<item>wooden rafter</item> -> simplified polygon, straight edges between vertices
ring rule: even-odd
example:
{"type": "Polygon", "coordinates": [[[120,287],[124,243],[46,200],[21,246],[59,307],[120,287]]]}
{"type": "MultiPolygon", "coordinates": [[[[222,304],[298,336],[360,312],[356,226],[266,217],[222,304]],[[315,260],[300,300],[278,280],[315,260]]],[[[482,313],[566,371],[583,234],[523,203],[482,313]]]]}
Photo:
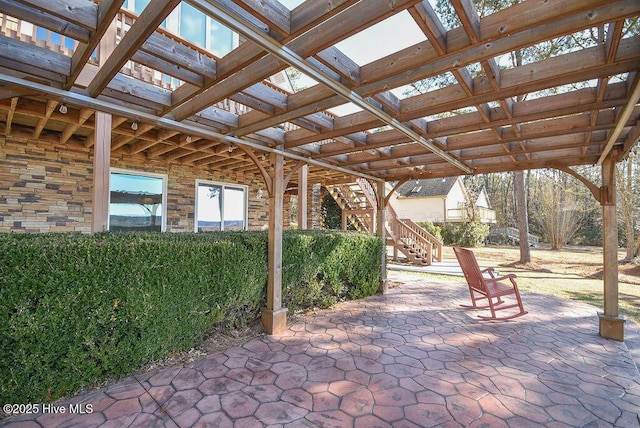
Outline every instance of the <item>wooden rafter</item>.
{"type": "MultiPolygon", "coordinates": [[[[525,2],[479,18],[471,0],[451,1],[462,26],[447,31],[428,1],[346,0],[340,1],[308,0],[289,12],[276,0],[194,0],[190,3],[215,18],[221,7],[242,22],[257,29],[319,71],[419,137],[433,142],[433,147],[469,164],[476,172],[521,169],[558,160],[563,164],[583,164],[605,155],[611,145],[628,152],[637,140],[640,116],[633,96],[640,59],[640,37],[623,34],[627,18],[640,16],[640,5],[634,0],[593,0],[525,2]],[[405,9],[427,37],[424,41],[362,66],[336,47],[336,43],[405,9]],[[600,45],[501,71],[496,56],[588,28],[600,28],[600,45]],[[399,99],[389,89],[451,71],[457,82],[439,90],[399,99]],[[573,90],[565,94],[523,100],[530,92],[597,79],[598,88],[573,90]],[[484,73],[474,78],[468,65],[479,63],[484,73]],[[456,110],[454,117],[438,117],[456,110]],[[613,76],[628,76],[625,83],[613,76]]],[[[336,95],[334,88],[319,85],[291,94],[264,80],[287,65],[273,52],[266,52],[260,39],[242,39],[242,44],[221,59],[159,27],[160,20],[174,8],[172,1],[155,2],[139,16],[119,8],[123,1],[70,0],[68,10],[45,0],[0,1],[0,11],[77,41],[73,55],[52,49],[51,42],[38,45],[4,30],[0,36],[0,74],[36,81],[51,89],[40,91],[28,84],[0,86],[0,110],[5,110],[5,131],[21,134],[31,125],[35,137],[93,146],[94,120],[88,112],[101,109],[102,100],[113,115],[112,153],[197,165],[260,173],[248,154],[223,152],[231,140],[257,151],[284,144],[284,155],[338,169],[324,176],[317,165],[310,168],[316,176],[330,181],[351,178],[351,173],[386,179],[457,174],[456,170],[399,131],[379,129],[385,122],[368,110],[339,117],[326,111],[344,102],[344,94],[336,95]],[[181,80],[175,89],[160,79],[141,81],[138,69],[181,80]],[[74,94],[95,95],[96,102],[74,104],[74,94]],[[88,59],[88,52],[99,51],[100,67],[88,59]],[[64,116],[57,110],[62,101],[70,107],[64,116]],[[115,30],[123,41],[116,47],[115,30]],[[58,88],[70,90],[50,97],[58,88]],[[122,67],[129,60],[135,67],[122,67]]]]}
{"type": "Polygon", "coordinates": [[[111,80],[131,57],[134,53],[146,40],[181,0],[155,0],[147,6],[123,38],[114,51],[100,68],[98,72],[87,88],[87,92],[94,97],[101,93],[111,80]]]}
{"type": "Polygon", "coordinates": [[[10,107],[7,116],[5,127],[5,135],[10,135],[11,131],[12,123],[15,112],[16,107],[19,99],[18,97],[13,97],[11,100],[10,107]]]}
{"type": "Polygon", "coordinates": [[[75,50],[71,62],[71,69],[67,81],[65,85],[65,89],[71,89],[74,85],[83,68],[99,44],[105,34],[108,30],[115,16],[119,12],[124,0],[104,0],[98,4],[95,21],[96,21],[96,27],[87,43],[81,43],[75,50]]]}
{"type": "Polygon", "coordinates": [[[636,74],[629,92],[628,101],[617,118],[615,127],[610,132],[606,143],[598,160],[598,164],[602,164],[612,150],[616,142],[627,122],[634,112],[637,104],[640,99],[640,74],[636,74]]]}

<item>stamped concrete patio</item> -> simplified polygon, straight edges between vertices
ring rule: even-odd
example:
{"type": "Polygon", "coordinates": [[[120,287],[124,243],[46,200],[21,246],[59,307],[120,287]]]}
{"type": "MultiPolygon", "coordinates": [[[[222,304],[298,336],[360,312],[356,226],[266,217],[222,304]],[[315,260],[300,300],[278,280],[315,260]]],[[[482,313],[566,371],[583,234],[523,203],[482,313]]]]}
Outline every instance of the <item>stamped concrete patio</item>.
{"type": "Polygon", "coordinates": [[[128,378],[103,390],[92,392],[60,404],[68,413],[15,416],[2,422],[9,427],[101,426],[106,427],[264,427],[425,427],[430,426],[525,427],[640,426],[640,375],[638,371],[640,331],[636,325],[628,323],[625,344],[598,337],[596,307],[547,296],[526,293],[522,296],[529,314],[508,322],[480,322],[473,313],[458,306],[469,301],[467,286],[393,272],[389,275],[394,285],[388,294],[346,303],[308,316],[292,324],[286,334],[278,337],[264,337],[206,357],[194,363],[128,378]],[[93,413],[69,414],[70,402],[93,406],[93,413]]]}

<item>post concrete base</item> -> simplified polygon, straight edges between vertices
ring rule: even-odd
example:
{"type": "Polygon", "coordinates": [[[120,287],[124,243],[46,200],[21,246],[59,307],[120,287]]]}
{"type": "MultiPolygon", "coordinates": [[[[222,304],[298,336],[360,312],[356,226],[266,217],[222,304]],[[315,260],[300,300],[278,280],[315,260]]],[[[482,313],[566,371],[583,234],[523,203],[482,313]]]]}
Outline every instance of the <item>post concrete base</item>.
{"type": "Polygon", "coordinates": [[[287,325],[286,318],[287,308],[283,308],[276,310],[270,310],[264,307],[261,312],[261,316],[263,325],[265,332],[269,335],[277,335],[282,333],[286,331],[287,325]]]}
{"type": "Polygon", "coordinates": [[[379,288],[379,292],[381,292],[383,294],[387,294],[388,290],[388,279],[383,279],[380,281],[379,288]]]}
{"type": "Polygon", "coordinates": [[[619,341],[624,341],[624,324],[626,320],[620,317],[613,317],[605,316],[604,313],[598,312],[599,320],[599,335],[602,337],[619,341]]]}

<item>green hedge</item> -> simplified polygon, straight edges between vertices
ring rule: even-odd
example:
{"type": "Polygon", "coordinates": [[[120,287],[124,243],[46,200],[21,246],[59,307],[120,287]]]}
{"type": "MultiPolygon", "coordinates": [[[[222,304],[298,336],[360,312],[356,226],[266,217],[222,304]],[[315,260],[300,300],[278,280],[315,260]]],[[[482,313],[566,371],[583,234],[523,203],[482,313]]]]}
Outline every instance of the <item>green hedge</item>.
{"type": "Polygon", "coordinates": [[[317,306],[326,307],[345,299],[355,299],[375,294],[379,288],[380,278],[380,266],[382,254],[382,243],[380,238],[356,232],[328,231],[289,231],[285,236],[283,244],[283,306],[288,307],[289,311],[317,306]]]}
{"type": "MultiPolygon", "coordinates": [[[[0,234],[0,402],[23,403],[55,399],[75,392],[78,388],[128,374],[137,367],[174,352],[191,348],[211,328],[234,328],[256,319],[264,304],[267,275],[267,232],[224,232],[199,234],[103,234],[93,235],[67,234],[0,234]]],[[[378,288],[382,245],[378,238],[357,233],[292,231],[284,235],[283,278],[283,300],[290,311],[316,305],[325,306],[341,299],[374,294],[378,288]]]]}
{"type": "Polygon", "coordinates": [[[466,247],[475,247],[482,246],[490,231],[489,225],[483,224],[477,221],[474,222],[471,221],[463,223],[449,223],[444,225],[441,229],[444,245],[456,245],[466,247]]]}

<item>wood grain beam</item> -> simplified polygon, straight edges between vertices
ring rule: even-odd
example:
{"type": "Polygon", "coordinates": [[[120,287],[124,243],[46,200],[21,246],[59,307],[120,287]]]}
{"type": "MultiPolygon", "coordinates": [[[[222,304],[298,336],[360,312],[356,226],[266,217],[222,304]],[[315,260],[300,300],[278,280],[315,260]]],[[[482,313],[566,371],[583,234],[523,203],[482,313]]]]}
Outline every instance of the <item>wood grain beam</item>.
{"type": "Polygon", "coordinates": [[[284,6],[276,0],[232,0],[238,5],[255,17],[268,25],[280,34],[285,37],[289,35],[291,31],[290,16],[290,11],[284,6]]]}
{"type": "MultiPolygon", "coordinates": [[[[555,110],[547,111],[540,110],[540,103],[534,103],[533,100],[524,103],[533,103],[522,108],[521,115],[511,119],[501,118],[496,119],[491,123],[486,123],[478,117],[474,119],[474,114],[469,114],[471,120],[466,122],[463,120],[460,127],[456,127],[455,120],[451,119],[435,126],[428,127],[433,128],[424,134],[426,138],[436,139],[443,136],[447,136],[451,138],[457,134],[462,134],[482,130],[489,130],[493,127],[504,126],[509,126],[519,121],[528,122],[539,121],[549,116],[552,111],[560,116],[578,114],[596,108],[606,109],[604,113],[612,114],[608,109],[612,106],[624,104],[624,99],[619,99],[611,102],[591,103],[582,102],[578,105],[572,105],[565,107],[559,107],[555,110]]],[[[366,150],[373,150],[385,148],[396,144],[402,140],[399,134],[389,131],[380,135],[376,135],[376,139],[371,139],[367,142],[366,150]]],[[[337,144],[322,145],[323,149],[319,154],[312,155],[313,158],[324,158],[357,151],[362,149],[348,148],[337,144]]],[[[483,136],[477,132],[461,139],[452,139],[452,144],[446,144],[449,150],[461,141],[470,141],[472,146],[474,139],[483,136]]],[[[524,124],[525,136],[530,126],[545,126],[550,121],[545,121],[530,125],[524,124]]],[[[585,124],[581,129],[590,129],[585,124]]],[[[554,132],[558,132],[557,127],[553,127],[554,132]]],[[[594,124],[591,128],[596,129],[594,124]]],[[[612,123],[606,126],[613,126],[612,123]]],[[[490,136],[487,141],[491,140],[490,136]]]]}
{"type": "MultiPolygon", "coordinates": [[[[218,82],[228,77],[264,56],[265,52],[260,47],[253,43],[243,43],[237,48],[218,61],[216,79],[207,79],[202,87],[191,87],[184,85],[176,90],[174,94],[174,105],[177,105],[205,91],[218,82]]],[[[302,34],[311,24],[315,25],[323,21],[331,18],[345,8],[359,0],[346,0],[333,1],[327,4],[325,0],[309,0],[291,12],[293,16],[298,12],[302,12],[295,21],[299,23],[299,28],[292,30],[290,36],[280,40],[285,43],[302,34]]]]}
{"type": "Polygon", "coordinates": [[[14,116],[16,107],[19,99],[18,97],[11,98],[11,102],[7,117],[5,124],[5,135],[8,136],[11,134],[11,130],[13,118],[14,116]]]}
{"type": "MultiPolygon", "coordinates": [[[[355,5],[340,15],[340,25],[336,26],[333,18],[325,21],[285,45],[289,49],[304,58],[311,56],[353,34],[364,26],[373,24],[415,3],[419,0],[400,0],[391,4],[383,0],[370,0],[365,3],[361,2],[355,5]]],[[[273,55],[269,55],[255,61],[236,73],[231,79],[227,79],[197,95],[193,96],[186,102],[170,110],[172,117],[178,120],[188,117],[221,100],[285,68],[287,64],[273,55]]],[[[220,12],[203,0],[195,0],[191,2],[202,11],[221,20],[220,12]]],[[[183,101],[175,99],[174,104],[183,101]]],[[[238,19],[231,14],[227,14],[233,18],[238,19]]],[[[236,31],[245,30],[236,28],[236,31]]]]}
{"type": "MultiPolygon", "coordinates": [[[[548,25],[534,31],[524,31],[531,27],[528,22],[510,21],[511,8],[488,16],[481,21],[487,29],[485,38],[491,38],[485,43],[477,46],[461,44],[455,51],[441,57],[437,50],[431,46],[429,41],[423,42],[382,59],[361,67],[361,80],[364,85],[354,90],[362,96],[373,95],[391,88],[400,86],[451,70],[454,63],[457,67],[474,62],[486,60],[503,53],[567,33],[576,31],[591,25],[591,21],[596,20],[601,23],[624,16],[640,13],[640,7],[629,0],[621,0],[616,8],[602,6],[593,11],[594,3],[586,5],[584,1],[568,8],[577,15],[566,17],[560,24],[548,25]],[[504,33],[505,21],[509,21],[509,29],[518,34],[504,33]],[[579,12],[589,11],[587,21],[579,12]]],[[[288,120],[308,114],[319,109],[327,109],[343,103],[342,99],[321,88],[313,87],[291,96],[289,102],[289,110],[280,116],[246,126],[252,131],[258,128],[272,126],[274,122],[288,120]]],[[[533,10],[544,9],[541,20],[544,24],[551,19],[547,3],[541,6],[535,6],[533,10]]],[[[451,30],[446,39],[459,37],[459,31],[451,30]]],[[[556,13],[568,14],[567,8],[561,8],[556,13]]]]}
{"type": "Polygon", "coordinates": [[[21,3],[41,12],[44,12],[57,17],[62,20],[85,28],[91,31],[95,31],[98,20],[97,19],[98,5],[92,1],[82,0],[67,0],[63,1],[37,0],[17,0],[21,3]]]}
{"type": "Polygon", "coordinates": [[[360,0],[334,0],[330,1],[322,0],[307,0],[292,10],[290,14],[290,26],[292,34],[300,34],[308,29],[313,27],[319,24],[325,20],[341,12],[347,8],[357,3],[360,0]]]}
{"type": "Polygon", "coordinates": [[[86,42],[81,42],[75,49],[71,62],[71,67],[68,78],[64,87],[65,89],[69,89],[73,87],[83,68],[104,37],[113,37],[115,40],[115,30],[112,35],[108,32],[115,17],[119,12],[124,0],[104,0],[99,3],[96,18],[96,24],[95,31],[92,31],[90,39],[86,42]]]}
{"type": "Polygon", "coordinates": [[[44,114],[40,117],[36,126],[33,133],[33,138],[37,140],[40,136],[48,120],[51,116],[58,104],[58,102],[54,100],[47,100],[46,106],[44,114]]]}
{"type": "Polygon", "coordinates": [[[624,20],[619,20],[621,21],[616,21],[609,24],[607,33],[605,41],[605,45],[606,57],[607,62],[611,62],[615,59],[620,41],[622,38],[622,33],[624,25],[624,20]]]}
{"type": "Polygon", "coordinates": [[[87,87],[87,91],[91,97],[95,97],[100,94],[122,67],[164,20],[171,11],[176,7],[180,0],[155,0],[146,7],[106,61],[101,67],[91,82],[87,87]]]}
{"type": "Polygon", "coordinates": [[[161,130],[157,133],[157,137],[155,139],[148,141],[140,141],[137,143],[129,146],[129,153],[133,155],[139,153],[157,145],[162,142],[173,137],[179,133],[171,130],[161,130]]]}
{"type": "MultiPolygon", "coordinates": [[[[619,53],[616,64],[605,64],[601,49],[596,47],[545,60],[533,65],[523,66],[517,69],[505,70],[501,72],[503,84],[500,90],[496,91],[489,83],[480,78],[476,78],[474,84],[476,94],[472,97],[467,97],[462,89],[454,85],[445,88],[402,100],[402,113],[397,119],[405,121],[479,104],[489,101],[523,95],[549,87],[581,81],[591,78],[595,75],[612,75],[624,69],[636,69],[640,63],[640,38],[624,39],[621,44],[624,57],[619,53]],[[589,68],[570,72],[558,64],[567,62],[575,64],[589,64],[589,68]],[[533,68],[539,77],[534,79],[530,78],[533,68]]],[[[311,135],[307,132],[299,130],[287,132],[287,147],[293,147],[336,136],[342,134],[340,126],[336,126],[333,131],[325,133],[321,136],[311,135]]],[[[370,118],[356,113],[340,119],[349,124],[349,132],[370,129],[376,125],[370,118]]]]}
{"type": "Polygon", "coordinates": [[[635,109],[636,105],[640,99],[640,73],[636,74],[636,75],[628,96],[628,102],[622,110],[617,120],[616,126],[614,127],[609,136],[606,144],[598,160],[598,164],[602,165],[611,152],[619,136],[635,109]]]}
{"type": "Polygon", "coordinates": [[[316,54],[316,58],[324,64],[336,72],[347,81],[355,85],[359,84],[360,78],[360,68],[358,64],[334,46],[332,46],[316,54]]]}
{"type": "Polygon", "coordinates": [[[91,230],[92,233],[99,233],[107,230],[108,223],[110,166],[110,159],[111,153],[110,142],[111,144],[112,115],[100,112],[96,112],[96,124],[94,132],[94,136],[95,143],[93,161],[93,172],[91,230]]]}
{"type": "Polygon", "coordinates": [[[88,42],[90,38],[90,29],[73,23],[57,16],[51,14],[44,10],[35,8],[31,5],[21,3],[15,0],[0,0],[0,9],[3,13],[28,22],[37,22],[38,26],[42,27],[68,37],[70,37],[82,43],[88,42]]]}
{"type": "Polygon", "coordinates": [[[78,119],[78,123],[68,125],[65,129],[61,134],[60,139],[60,144],[65,144],[73,135],[75,131],[79,128],[94,114],[94,110],[85,108],[80,110],[78,119]]]}
{"type": "Polygon", "coordinates": [[[178,142],[171,141],[167,139],[158,142],[159,147],[155,147],[148,152],[147,156],[152,159],[161,157],[161,156],[176,150],[192,144],[201,139],[198,137],[193,137],[188,135],[180,134],[178,142]]]}
{"type": "Polygon", "coordinates": [[[2,58],[4,66],[10,68],[12,63],[18,65],[12,68],[18,71],[30,71],[30,74],[49,80],[53,80],[59,82],[63,82],[68,74],[70,69],[71,59],[63,54],[57,53],[44,48],[29,44],[1,35],[0,36],[0,58],[2,58]],[[59,75],[58,79],[54,78],[54,74],[59,75]]]}
{"type": "Polygon", "coordinates": [[[480,39],[480,20],[476,8],[471,0],[451,0],[451,3],[462,24],[462,26],[470,40],[472,44],[478,43],[480,39]]]}
{"type": "Polygon", "coordinates": [[[192,45],[181,43],[173,38],[176,38],[163,30],[160,29],[149,36],[140,47],[140,51],[144,52],[157,58],[162,59],[175,67],[182,68],[191,73],[198,75],[203,79],[215,79],[216,75],[217,63],[215,57],[210,52],[192,45]]]}
{"type": "Polygon", "coordinates": [[[424,33],[433,46],[440,55],[446,54],[446,46],[447,32],[428,0],[423,0],[422,2],[409,9],[409,12],[414,19],[414,20],[424,33]]]}

